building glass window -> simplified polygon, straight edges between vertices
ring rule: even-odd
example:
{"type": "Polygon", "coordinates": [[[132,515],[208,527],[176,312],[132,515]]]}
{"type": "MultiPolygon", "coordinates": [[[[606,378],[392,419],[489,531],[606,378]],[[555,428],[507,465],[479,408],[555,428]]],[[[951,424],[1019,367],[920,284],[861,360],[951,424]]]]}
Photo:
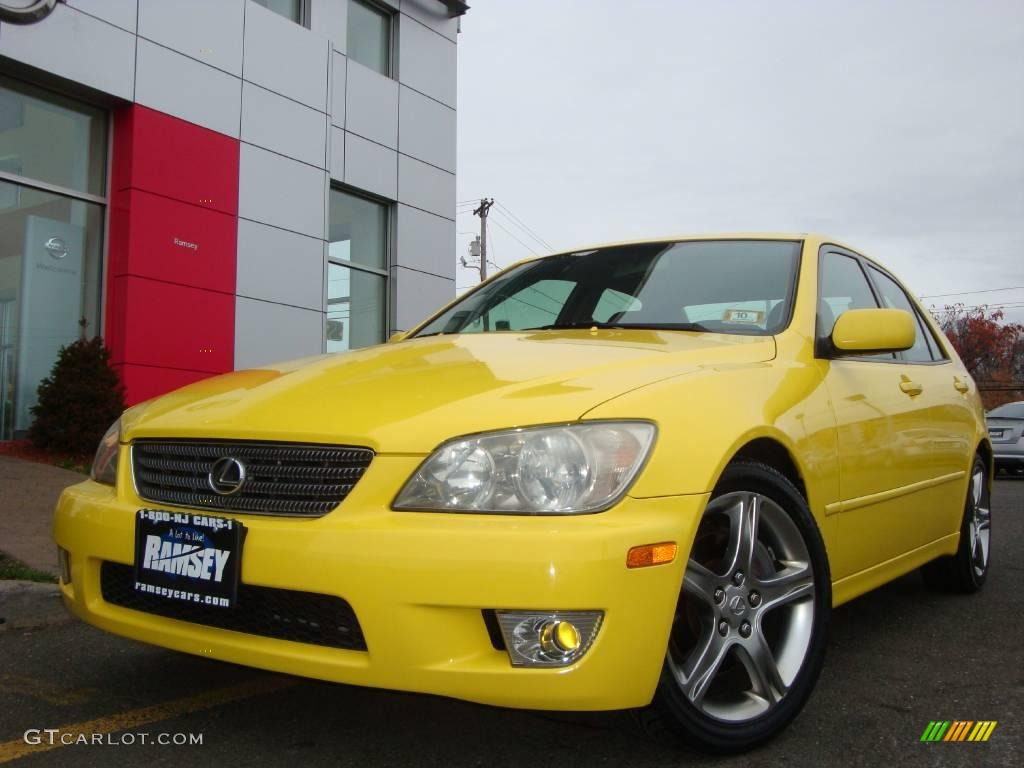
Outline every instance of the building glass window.
{"type": "Polygon", "coordinates": [[[28,85],[0,76],[0,172],[28,178],[75,192],[96,195],[104,195],[106,160],[107,121],[105,112],[28,85]]]}
{"type": "Polygon", "coordinates": [[[21,435],[30,427],[39,382],[49,374],[60,348],[83,335],[98,335],[103,226],[107,120],[100,110],[0,77],[0,441],[21,435]]]}
{"type": "Polygon", "coordinates": [[[304,0],[252,0],[256,3],[296,23],[301,24],[305,24],[304,13],[304,0]]]}
{"type": "Polygon", "coordinates": [[[391,14],[372,4],[358,0],[349,0],[348,7],[347,36],[347,54],[350,59],[384,75],[391,76],[392,22],[391,14]]]}
{"type": "Polygon", "coordinates": [[[383,342],[386,334],[387,289],[388,217],[389,210],[387,205],[338,189],[332,189],[330,194],[326,324],[326,352],[337,352],[364,347],[383,342]]]}

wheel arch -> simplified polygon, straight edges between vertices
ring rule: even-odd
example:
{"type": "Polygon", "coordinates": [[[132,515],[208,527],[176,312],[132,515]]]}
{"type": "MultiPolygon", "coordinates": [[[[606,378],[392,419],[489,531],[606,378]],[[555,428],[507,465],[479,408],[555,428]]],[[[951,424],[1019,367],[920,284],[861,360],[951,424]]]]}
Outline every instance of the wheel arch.
{"type": "Polygon", "coordinates": [[[992,447],[987,438],[983,438],[979,443],[976,449],[976,454],[981,456],[986,465],[988,472],[990,485],[995,475],[994,460],[994,453],[992,447]]]}
{"type": "Polygon", "coordinates": [[[764,464],[776,470],[794,485],[806,501],[808,497],[807,489],[802,472],[789,448],[776,438],[765,436],[753,438],[736,450],[723,469],[738,461],[752,461],[764,464]]]}
{"type": "MultiPolygon", "coordinates": [[[[826,504],[835,499],[832,482],[837,482],[838,476],[832,477],[822,472],[822,461],[800,456],[801,452],[786,433],[768,426],[763,426],[746,433],[734,443],[717,469],[709,491],[715,487],[728,467],[740,461],[750,461],[763,464],[777,471],[793,484],[806,503],[825,541],[827,557],[834,545],[834,525],[830,525],[826,516],[826,504]]],[[[835,457],[829,456],[824,461],[835,461],[835,457]]]]}

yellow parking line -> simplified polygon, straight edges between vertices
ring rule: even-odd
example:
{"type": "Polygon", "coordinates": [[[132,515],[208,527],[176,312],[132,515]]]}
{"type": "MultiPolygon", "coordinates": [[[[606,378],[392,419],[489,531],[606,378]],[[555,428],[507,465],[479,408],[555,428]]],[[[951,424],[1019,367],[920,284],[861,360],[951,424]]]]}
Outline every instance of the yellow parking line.
{"type": "MultiPolygon", "coordinates": [[[[197,695],[88,721],[59,727],[60,733],[75,734],[109,734],[136,728],[141,726],[208,709],[224,704],[276,691],[296,685],[298,681],[292,678],[269,676],[259,678],[239,685],[206,691],[197,695]]],[[[24,738],[0,743],[0,764],[61,747],[60,736],[55,734],[52,745],[49,739],[38,745],[25,743],[24,738]]]]}

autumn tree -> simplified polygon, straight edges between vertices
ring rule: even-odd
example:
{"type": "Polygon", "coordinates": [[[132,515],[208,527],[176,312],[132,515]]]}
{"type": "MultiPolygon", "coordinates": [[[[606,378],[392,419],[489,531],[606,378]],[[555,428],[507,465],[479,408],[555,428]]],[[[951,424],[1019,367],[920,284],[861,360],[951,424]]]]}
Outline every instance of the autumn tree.
{"type": "Polygon", "coordinates": [[[987,407],[992,407],[999,403],[1024,397],[1024,324],[1004,322],[1003,309],[985,306],[967,307],[962,304],[954,304],[937,313],[938,322],[981,390],[987,407]]]}

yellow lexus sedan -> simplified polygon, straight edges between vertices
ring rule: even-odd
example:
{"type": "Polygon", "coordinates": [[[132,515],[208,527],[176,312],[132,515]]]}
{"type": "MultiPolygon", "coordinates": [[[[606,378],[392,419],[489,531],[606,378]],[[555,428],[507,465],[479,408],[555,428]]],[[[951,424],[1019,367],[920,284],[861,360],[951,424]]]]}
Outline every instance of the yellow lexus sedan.
{"type": "Polygon", "coordinates": [[[184,652],[327,681],[435,694],[508,707],[567,710],[633,709],[641,726],[717,752],[746,750],[783,730],[805,705],[821,669],[831,609],[920,566],[932,587],[973,593],[983,585],[989,565],[992,450],[975,384],[931,318],[886,268],[832,239],[806,235],[734,235],[631,242],[551,255],[508,268],[390,344],[218,376],[131,408],[112,426],[98,450],[90,479],[63,492],[53,525],[62,565],[61,591],[71,612],[104,630],[184,652]]]}

